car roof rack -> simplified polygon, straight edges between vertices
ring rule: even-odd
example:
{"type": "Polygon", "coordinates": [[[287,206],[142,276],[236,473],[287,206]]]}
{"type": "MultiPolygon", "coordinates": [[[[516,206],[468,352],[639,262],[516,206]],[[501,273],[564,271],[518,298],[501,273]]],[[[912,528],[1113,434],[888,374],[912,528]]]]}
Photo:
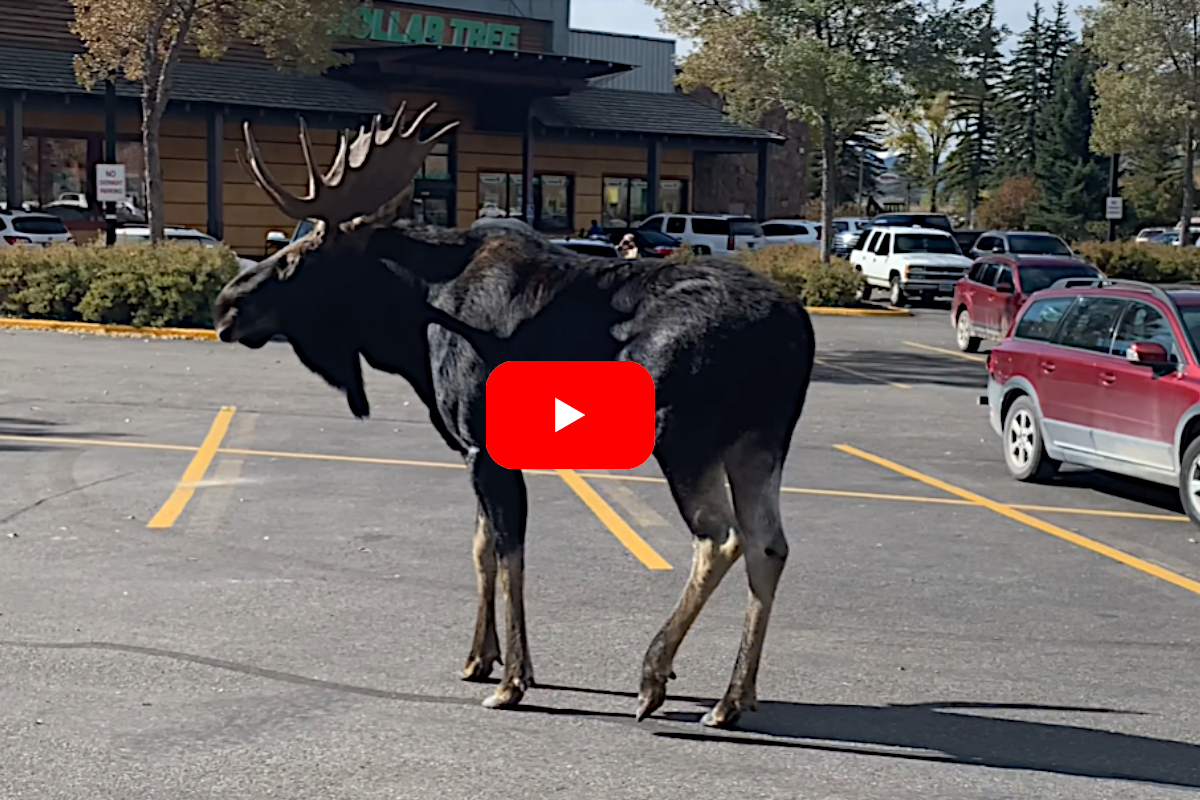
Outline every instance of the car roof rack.
{"type": "Polygon", "coordinates": [[[1048,288],[1057,289],[1088,287],[1102,288],[1108,286],[1145,291],[1164,301],[1170,301],[1170,297],[1161,286],[1145,282],[1121,279],[1104,278],[1070,277],[1057,280],[1048,288]]]}

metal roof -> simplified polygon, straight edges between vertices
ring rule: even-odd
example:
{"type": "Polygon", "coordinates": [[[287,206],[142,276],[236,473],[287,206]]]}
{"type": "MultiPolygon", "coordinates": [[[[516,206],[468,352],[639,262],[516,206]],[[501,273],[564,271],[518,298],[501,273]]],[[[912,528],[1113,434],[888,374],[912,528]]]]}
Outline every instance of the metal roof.
{"type": "MultiPolygon", "coordinates": [[[[385,113],[389,110],[381,97],[353,85],[324,76],[286,74],[276,70],[225,66],[220,64],[183,62],[178,64],[172,81],[171,100],[182,102],[196,102],[298,111],[316,111],[353,114],[385,113]]],[[[89,92],[76,82],[72,52],[0,46],[0,89],[73,95],[104,94],[101,86],[89,92]]],[[[117,94],[122,97],[141,98],[142,86],[121,79],[116,82],[117,94]]]]}
{"type": "Polygon", "coordinates": [[[728,139],[784,141],[786,137],[764,130],[737,124],[717,110],[679,93],[670,94],[595,88],[588,88],[568,95],[535,99],[533,107],[534,117],[544,128],[685,137],[728,139]]]}

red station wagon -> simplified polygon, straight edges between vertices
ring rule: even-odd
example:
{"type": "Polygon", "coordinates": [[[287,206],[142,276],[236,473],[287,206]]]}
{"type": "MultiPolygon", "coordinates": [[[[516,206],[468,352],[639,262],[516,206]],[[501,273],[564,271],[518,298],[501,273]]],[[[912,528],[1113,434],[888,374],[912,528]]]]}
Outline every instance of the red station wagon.
{"type": "Polygon", "coordinates": [[[976,260],[966,276],[956,283],[951,306],[951,320],[955,330],[957,346],[964,352],[976,352],[983,340],[1001,341],[1007,333],[1016,314],[1034,292],[1044,289],[1064,278],[1102,278],[1103,274],[1094,266],[1069,257],[1041,256],[987,255],[976,260]]]}
{"type": "Polygon", "coordinates": [[[1066,288],[1074,280],[1038,293],[1021,310],[1009,337],[989,352],[987,397],[992,427],[1001,437],[1007,470],[1018,480],[1046,479],[1066,462],[1178,487],[1185,512],[1200,526],[1200,355],[1200,286],[1162,286],[1104,279],[1066,288]]]}

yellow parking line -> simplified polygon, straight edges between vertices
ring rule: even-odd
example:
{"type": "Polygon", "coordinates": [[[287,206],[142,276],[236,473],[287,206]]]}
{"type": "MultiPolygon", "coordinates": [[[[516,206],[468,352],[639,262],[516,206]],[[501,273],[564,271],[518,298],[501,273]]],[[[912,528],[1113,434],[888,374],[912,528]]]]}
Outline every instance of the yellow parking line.
{"type": "Polygon", "coordinates": [[[844,453],[854,456],[958,497],[969,502],[986,508],[1000,515],[1118,562],[1193,593],[1200,595],[1200,583],[1159,566],[1114,548],[1026,514],[1010,505],[997,502],[983,496],[846,444],[839,444],[834,447],[844,453]]]}
{"type": "Polygon", "coordinates": [[[904,390],[911,389],[911,385],[891,381],[884,379],[850,368],[839,365],[830,364],[821,358],[815,358],[815,363],[824,367],[840,371],[858,378],[904,390]]]}
{"type": "Polygon", "coordinates": [[[958,358],[980,363],[986,363],[986,356],[981,356],[929,345],[907,341],[904,344],[911,347],[958,358]]]}
{"type": "MultiPolygon", "coordinates": [[[[467,468],[462,463],[359,456],[349,456],[302,452],[261,450],[244,448],[218,448],[217,453],[254,457],[328,461],[335,462],[461,470],[467,468]]],[[[19,435],[0,435],[0,441],[53,444],[86,447],[108,447],[196,453],[197,446],[97,439],[19,435]]],[[[968,506],[976,504],[959,499],[817,488],[782,487],[783,493],[879,501],[968,506]]],[[[1037,505],[1009,504],[1012,508],[1031,512],[1165,522],[1190,522],[1184,514],[1154,513],[1037,505]]],[[[630,474],[577,472],[582,479],[657,484],[666,484],[665,478],[630,474]]],[[[526,475],[543,476],[556,476],[555,470],[526,470],[526,475]]]]}
{"type": "Polygon", "coordinates": [[[196,484],[202,480],[228,430],[230,422],[236,410],[234,407],[227,406],[220,409],[203,442],[197,450],[179,483],[168,499],[150,521],[147,528],[159,529],[172,527],[194,494],[196,484]]]}
{"type": "Polygon", "coordinates": [[[664,559],[631,528],[578,473],[569,469],[559,469],[555,471],[592,511],[627,550],[645,566],[652,571],[672,570],[671,565],[664,559]]]}

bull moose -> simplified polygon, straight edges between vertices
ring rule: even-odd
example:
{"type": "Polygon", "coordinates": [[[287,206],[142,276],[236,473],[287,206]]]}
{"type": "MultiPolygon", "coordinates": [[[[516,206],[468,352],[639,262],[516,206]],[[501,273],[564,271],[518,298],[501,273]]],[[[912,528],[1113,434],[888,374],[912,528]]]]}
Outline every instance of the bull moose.
{"type": "Polygon", "coordinates": [[[631,360],[646,368],[656,383],[655,457],[693,538],[694,555],[685,590],[644,656],[636,718],[641,721],[664,703],[677,649],[706,601],[735,561],[744,554],[750,591],[743,635],[727,692],[702,720],[708,726],[727,726],[756,705],[756,677],[775,592],[788,555],[779,506],[782,470],[810,381],[815,346],[812,324],[802,304],[738,262],[706,257],[691,263],[586,257],[555,246],[528,226],[509,219],[457,231],[403,220],[413,197],[413,179],[437,141],[458,124],[453,122],[422,138],[420,130],[433,105],[403,126],[404,105],[388,126],[379,115],[353,139],[342,131],[333,164],[323,175],[317,168],[303,119],[298,133],[308,170],[308,193],[301,198],[283,188],[267,168],[248,122],[244,127],[247,156],[238,160],[279,209],[295,220],[314,219],[314,230],[232,280],[219,294],[214,311],[220,340],[260,348],[276,335],[285,337],[303,363],[345,394],[353,415],[369,415],[361,363],[404,377],[416,391],[445,442],[464,458],[478,502],[473,551],[478,583],[478,618],[462,678],[481,681],[501,662],[504,675],[485,707],[514,707],[534,683],[523,602],[527,494],[522,471],[500,467],[485,448],[485,383],[490,370],[507,360],[631,360]],[[497,575],[507,606],[507,645],[502,662],[494,599],[497,575]]]}

